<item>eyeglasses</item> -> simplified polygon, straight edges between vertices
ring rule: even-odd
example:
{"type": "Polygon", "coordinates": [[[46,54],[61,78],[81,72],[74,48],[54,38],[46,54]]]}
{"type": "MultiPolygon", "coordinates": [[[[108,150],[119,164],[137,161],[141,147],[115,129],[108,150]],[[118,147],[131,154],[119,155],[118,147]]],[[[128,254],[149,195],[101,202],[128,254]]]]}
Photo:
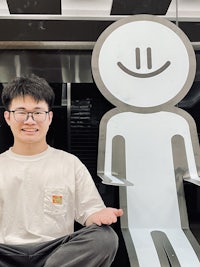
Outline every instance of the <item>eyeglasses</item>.
{"type": "Polygon", "coordinates": [[[44,122],[46,119],[46,117],[49,112],[50,111],[39,111],[29,112],[22,110],[11,110],[7,112],[13,113],[14,119],[18,122],[24,122],[29,119],[29,116],[31,116],[34,121],[37,122],[44,122]]]}

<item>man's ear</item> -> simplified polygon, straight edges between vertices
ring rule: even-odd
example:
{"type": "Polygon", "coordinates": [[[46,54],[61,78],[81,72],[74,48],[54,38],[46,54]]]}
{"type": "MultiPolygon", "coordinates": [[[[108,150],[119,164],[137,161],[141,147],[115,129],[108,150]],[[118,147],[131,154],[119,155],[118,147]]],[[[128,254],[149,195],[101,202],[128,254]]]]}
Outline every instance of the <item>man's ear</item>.
{"type": "Polygon", "coordinates": [[[52,122],[53,116],[53,112],[51,110],[49,113],[49,117],[50,125],[52,122]]]}
{"type": "Polygon", "coordinates": [[[10,127],[10,113],[8,111],[4,111],[4,116],[5,120],[10,127]]]}

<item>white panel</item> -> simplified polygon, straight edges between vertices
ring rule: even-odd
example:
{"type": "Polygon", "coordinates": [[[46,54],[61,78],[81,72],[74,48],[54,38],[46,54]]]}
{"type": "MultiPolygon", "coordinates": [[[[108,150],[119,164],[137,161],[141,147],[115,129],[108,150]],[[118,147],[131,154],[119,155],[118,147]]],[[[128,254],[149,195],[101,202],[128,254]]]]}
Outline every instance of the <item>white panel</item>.
{"type": "Polygon", "coordinates": [[[172,0],[172,1],[169,7],[168,11],[166,15],[169,16],[175,16],[176,14],[176,6],[178,6],[178,16],[181,17],[199,17],[200,15],[200,1],[198,0],[172,0]]]}
{"type": "Polygon", "coordinates": [[[62,0],[62,15],[78,16],[93,15],[105,15],[109,16],[110,14],[111,7],[112,3],[112,0],[62,0]]]}

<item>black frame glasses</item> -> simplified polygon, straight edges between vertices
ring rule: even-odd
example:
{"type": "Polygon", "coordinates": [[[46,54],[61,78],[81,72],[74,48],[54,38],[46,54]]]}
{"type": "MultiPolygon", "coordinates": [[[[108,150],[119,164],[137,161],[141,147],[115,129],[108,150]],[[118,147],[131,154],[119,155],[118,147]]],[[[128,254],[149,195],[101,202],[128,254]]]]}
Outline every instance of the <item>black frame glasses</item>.
{"type": "Polygon", "coordinates": [[[24,122],[28,120],[31,115],[32,120],[34,120],[36,122],[44,122],[46,120],[47,114],[51,111],[38,111],[30,112],[23,110],[8,110],[9,113],[13,113],[14,118],[16,122],[24,122]]]}

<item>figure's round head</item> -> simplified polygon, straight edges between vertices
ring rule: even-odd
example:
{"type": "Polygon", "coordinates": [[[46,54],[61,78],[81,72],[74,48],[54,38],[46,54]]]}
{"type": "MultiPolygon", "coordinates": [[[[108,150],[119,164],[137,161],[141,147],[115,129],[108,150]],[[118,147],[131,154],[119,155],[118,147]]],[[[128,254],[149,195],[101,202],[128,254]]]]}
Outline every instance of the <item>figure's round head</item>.
{"type": "Polygon", "coordinates": [[[156,16],[148,15],[135,15],[115,22],[104,31],[96,42],[93,52],[92,59],[92,70],[94,79],[99,89],[106,98],[113,104],[121,108],[142,112],[157,111],[176,104],[187,94],[193,82],[196,70],[196,60],[193,48],[187,36],[173,23],[165,19],[156,16]]]}

